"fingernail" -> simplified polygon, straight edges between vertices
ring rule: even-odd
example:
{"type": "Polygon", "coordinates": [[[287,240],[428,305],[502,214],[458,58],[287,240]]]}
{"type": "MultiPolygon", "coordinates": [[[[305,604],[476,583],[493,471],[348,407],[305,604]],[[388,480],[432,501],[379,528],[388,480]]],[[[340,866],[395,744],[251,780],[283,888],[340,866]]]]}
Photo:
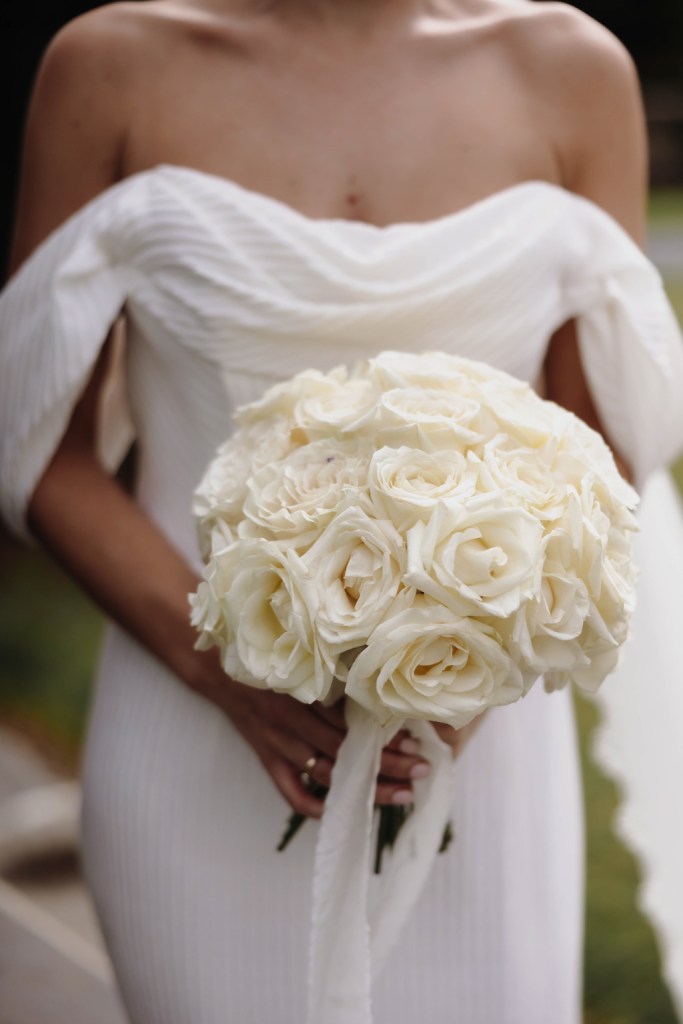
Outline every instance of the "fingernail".
{"type": "Polygon", "coordinates": [[[414,803],[414,797],[412,791],[406,790],[400,790],[393,793],[391,798],[391,802],[396,805],[408,805],[414,803]]]}
{"type": "Polygon", "coordinates": [[[411,778],[416,779],[425,778],[430,774],[431,770],[430,764],[422,762],[413,766],[409,773],[411,778]]]}
{"type": "Polygon", "coordinates": [[[418,754],[421,748],[421,745],[419,740],[410,737],[402,740],[399,745],[399,749],[402,753],[409,754],[418,754]]]}

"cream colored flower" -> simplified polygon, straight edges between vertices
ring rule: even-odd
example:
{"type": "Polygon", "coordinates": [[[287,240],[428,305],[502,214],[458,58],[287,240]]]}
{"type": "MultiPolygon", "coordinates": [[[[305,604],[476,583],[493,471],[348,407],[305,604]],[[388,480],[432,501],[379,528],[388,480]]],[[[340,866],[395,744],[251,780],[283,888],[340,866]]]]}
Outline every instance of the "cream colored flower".
{"type": "Polygon", "coordinates": [[[498,425],[491,412],[475,399],[453,390],[417,387],[405,387],[386,392],[380,396],[375,413],[351,428],[357,433],[370,433],[375,440],[376,445],[407,446],[427,451],[454,450],[464,451],[485,441],[497,432],[498,425]]]}
{"type": "Polygon", "coordinates": [[[275,416],[283,416],[288,419],[292,419],[295,409],[301,401],[312,398],[334,395],[348,379],[348,373],[345,367],[338,367],[327,373],[314,370],[303,371],[287,381],[274,385],[265,392],[261,399],[242,406],[236,410],[235,419],[237,423],[244,426],[275,416]]]}
{"type": "Polygon", "coordinates": [[[358,366],[354,374],[373,381],[380,390],[387,391],[397,388],[416,387],[439,388],[445,387],[461,389],[465,394],[470,386],[467,371],[468,360],[441,352],[434,351],[417,354],[397,351],[386,351],[358,366]]]}
{"type": "Polygon", "coordinates": [[[476,492],[480,465],[477,459],[469,459],[458,451],[424,452],[418,449],[403,446],[398,448],[382,447],[372,455],[368,471],[368,485],[370,497],[379,514],[391,520],[400,530],[405,530],[419,521],[428,522],[436,506],[444,501],[463,502],[476,492]]]}
{"type": "Polygon", "coordinates": [[[554,462],[554,470],[579,492],[589,478],[602,504],[612,512],[618,506],[623,506],[627,509],[635,509],[639,502],[639,495],[622,476],[617,467],[611,450],[602,436],[573,414],[566,412],[558,433],[558,441],[554,462]]]}
{"type": "Polygon", "coordinates": [[[195,491],[192,508],[202,557],[206,560],[219,544],[223,546],[234,539],[236,529],[243,516],[243,506],[248,494],[247,483],[252,474],[270,461],[282,458],[294,448],[287,422],[281,415],[259,421],[239,430],[219,448],[195,491]]]}
{"type": "Polygon", "coordinates": [[[301,397],[297,402],[292,412],[293,428],[309,440],[320,438],[329,438],[343,431],[349,432],[351,425],[374,411],[379,394],[376,388],[368,379],[352,379],[344,383],[336,382],[334,387],[301,397]]]}
{"type": "Polygon", "coordinates": [[[332,684],[335,660],[318,635],[315,624],[319,601],[319,589],[296,554],[260,538],[237,542],[214,560],[223,578],[219,601],[225,627],[213,627],[212,633],[222,650],[222,660],[225,671],[240,682],[289,694],[306,703],[326,698],[332,684]]]}
{"type": "Polygon", "coordinates": [[[634,524],[631,514],[623,510],[631,518],[624,529],[617,528],[604,511],[591,488],[587,485],[583,494],[569,493],[566,513],[544,541],[545,557],[541,600],[520,612],[515,624],[514,639],[527,659],[532,649],[537,669],[546,672],[546,684],[554,689],[572,679],[584,689],[594,690],[618,662],[620,649],[628,637],[629,625],[635,606],[635,571],[632,559],[631,537],[634,524]]]}
{"type": "Polygon", "coordinates": [[[203,572],[203,579],[199,584],[195,593],[188,596],[191,610],[191,622],[200,633],[196,645],[197,649],[204,650],[217,646],[223,651],[230,640],[228,625],[224,617],[222,602],[224,594],[230,583],[231,559],[225,557],[227,545],[219,551],[216,544],[217,554],[208,561],[203,572]]]}
{"type": "Polygon", "coordinates": [[[447,723],[459,729],[489,706],[511,703],[523,695],[523,681],[521,673],[494,633],[481,624],[465,618],[457,618],[447,609],[418,595],[413,604],[381,623],[371,635],[366,648],[356,658],[349,672],[346,687],[347,694],[384,722],[396,718],[420,718],[447,723]]]}
{"type": "Polygon", "coordinates": [[[498,435],[485,445],[481,458],[482,466],[479,485],[481,491],[495,492],[506,491],[513,503],[521,505],[543,522],[551,524],[564,514],[568,483],[555,471],[554,462],[556,445],[552,439],[540,449],[530,448],[514,440],[506,433],[498,435]]]}
{"type": "Polygon", "coordinates": [[[550,691],[564,688],[568,683],[573,683],[585,692],[594,693],[609,674],[616,670],[622,659],[624,648],[621,644],[596,636],[587,624],[579,641],[584,657],[584,663],[569,670],[553,669],[545,673],[544,680],[546,689],[550,691]]]}
{"type": "Polygon", "coordinates": [[[511,623],[509,647],[518,660],[523,662],[539,674],[551,669],[566,671],[588,664],[579,639],[590,611],[590,599],[585,582],[576,575],[575,554],[568,534],[563,529],[555,529],[543,540],[543,569],[539,594],[527,602],[518,610],[511,623]]]}
{"type": "Polygon", "coordinates": [[[542,527],[535,517],[518,507],[510,507],[504,500],[485,495],[473,498],[462,507],[438,506],[428,524],[419,522],[407,533],[408,563],[406,583],[445,605],[456,615],[478,615],[504,617],[513,614],[523,602],[536,596],[540,586],[542,527]]]}
{"type": "Polygon", "coordinates": [[[376,383],[384,392],[396,388],[412,388],[443,389],[456,391],[465,396],[479,397],[484,389],[495,387],[504,388],[508,391],[520,389],[525,390],[528,386],[512,376],[487,364],[460,356],[439,351],[430,351],[417,354],[395,351],[386,351],[360,365],[356,373],[376,383]]]}
{"type": "Polygon", "coordinates": [[[356,504],[338,513],[302,559],[318,590],[318,605],[316,615],[316,627],[323,640],[334,650],[341,652],[365,643],[369,634],[388,612],[399,590],[405,570],[405,542],[390,522],[371,518],[356,504]]]}
{"type": "Polygon", "coordinates": [[[215,544],[213,535],[218,523],[223,523],[232,532],[242,518],[242,509],[247,493],[247,483],[251,470],[250,454],[246,447],[238,443],[230,446],[224,446],[220,453],[212,460],[194,494],[192,509],[195,519],[200,551],[204,559],[209,558],[215,544]]]}
{"type": "Polygon", "coordinates": [[[302,548],[312,543],[340,506],[347,495],[365,487],[370,453],[353,442],[343,442],[332,439],[316,441],[293,451],[284,459],[263,467],[247,482],[248,492],[243,511],[245,518],[238,531],[240,536],[265,536],[271,539],[291,542],[302,548]]]}
{"type": "Polygon", "coordinates": [[[529,385],[524,385],[515,389],[509,388],[492,383],[487,387],[482,388],[491,407],[494,411],[501,431],[508,434],[512,441],[532,449],[541,448],[553,440],[563,423],[566,411],[553,403],[540,398],[529,385]]]}

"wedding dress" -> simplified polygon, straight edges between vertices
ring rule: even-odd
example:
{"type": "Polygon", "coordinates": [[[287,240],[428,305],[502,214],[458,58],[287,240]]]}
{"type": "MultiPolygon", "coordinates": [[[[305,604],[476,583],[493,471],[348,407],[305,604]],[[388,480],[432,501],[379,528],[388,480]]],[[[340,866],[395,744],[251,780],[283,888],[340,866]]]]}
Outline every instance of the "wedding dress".
{"type": "MultiPolygon", "coordinates": [[[[111,324],[124,305],[128,323],[124,389],[140,454],[136,499],[192,566],[201,569],[190,510],[192,492],[216,446],[229,434],[234,406],[256,398],[270,384],[308,366],[325,370],[385,350],[444,350],[483,360],[533,382],[539,379],[549,336],[575,316],[586,374],[604,425],[631,464],[644,487],[641,610],[623,666],[604,687],[600,759],[624,787],[621,830],[639,855],[644,874],[643,901],[658,931],[668,980],[683,1009],[683,827],[675,806],[675,780],[683,778],[683,690],[675,638],[682,628],[683,522],[673,487],[660,467],[683,445],[683,350],[679,329],[653,266],[615,221],[596,205],[548,182],[529,180],[434,221],[376,227],[365,223],[309,218],[279,201],[193,168],[162,165],[126,179],[94,199],[53,233],[21,267],[0,299],[0,467],[4,516],[23,535],[26,502],[55,449],[111,324]]],[[[84,863],[126,1006],[133,1024],[300,1024],[304,1020],[312,871],[318,823],[308,822],[284,854],[274,852],[288,809],[255,755],[224,714],[195,694],[128,636],[111,626],[101,664],[84,763],[84,863]]],[[[520,704],[491,711],[455,766],[452,809],[457,841],[434,861],[425,889],[373,988],[375,1024],[579,1024],[583,897],[582,814],[576,740],[569,692],[548,695],[539,683],[520,704]]],[[[109,402],[101,423],[101,457],[113,468],[131,438],[120,406],[109,402]]]]}

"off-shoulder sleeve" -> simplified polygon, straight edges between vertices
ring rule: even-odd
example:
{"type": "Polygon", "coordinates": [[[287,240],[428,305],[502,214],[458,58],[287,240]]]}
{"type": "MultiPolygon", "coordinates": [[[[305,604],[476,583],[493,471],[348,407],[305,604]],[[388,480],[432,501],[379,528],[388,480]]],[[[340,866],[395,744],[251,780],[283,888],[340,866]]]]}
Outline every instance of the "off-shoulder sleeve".
{"type": "MultiPolygon", "coordinates": [[[[62,438],[74,406],[84,388],[104,342],[125,301],[130,274],[119,245],[122,189],[117,185],[82,208],[57,229],[32,254],[6,286],[0,297],[0,510],[11,529],[29,540],[25,519],[27,503],[62,438]]],[[[131,436],[119,412],[100,425],[97,447],[103,462],[111,469],[131,436]]]]}
{"type": "Polygon", "coordinates": [[[591,202],[575,197],[578,216],[574,221],[575,243],[572,272],[568,274],[565,291],[569,314],[576,316],[581,359],[591,393],[608,435],[632,468],[639,489],[652,469],[672,461],[683,447],[683,336],[656,268],[614,219],[591,202]]]}

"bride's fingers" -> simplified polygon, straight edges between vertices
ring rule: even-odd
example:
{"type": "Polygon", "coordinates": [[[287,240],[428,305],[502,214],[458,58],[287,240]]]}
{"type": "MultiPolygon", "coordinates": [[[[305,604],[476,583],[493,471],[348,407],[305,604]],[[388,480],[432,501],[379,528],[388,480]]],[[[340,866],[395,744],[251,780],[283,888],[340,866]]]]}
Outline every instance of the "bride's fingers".
{"type": "MultiPolygon", "coordinates": [[[[419,746],[405,731],[394,748],[391,743],[382,753],[379,774],[390,779],[401,781],[424,777],[428,774],[430,769],[427,761],[418,755],[419,746]],[[402,752],[401,748],[407,745],[410,752],[402,752]]],[[[336,759],[344,734],[322,721],[318,715],[306,708],[303,716],[297,715],[297,737],[304,739],[317,751],[328,756],[332,761],[336,759]]]]}
{"type": "MultiPolygon", "coordinates": [[[[339,729],[346,733],[347,729],[344,714],[344,699],[331,706],[327,707],[319,703],[311,705],[311,710],[318,716],[334,727],[339,729]]],[[[416,755],[420,753],[421,745],[420,740],[412,736],[407,729],[402,729],[392,739],[385,749],[411,755],[416,755]]]]}
{"type": "Polygon", "coordinates": [[[323,755],[312,745],[308,741],[273,728],[266,728],[265,733],[265,738],[268,745],[275,755],[288,763],[299,776],[305,772],[312,776],[312,770],[306,767],[312,759],[319,761],[323,755]]]}
{"type": "Polygon", "coordinates": [[[401,729],[394,737],[385,749],[394,750],[407,754],[419,754],[421,749],[421,741],[415,737],[406,729],[401,729]]]}
{"type": "Polygon", "coordinates": [[[331,725],[308,707],[302,705],[296,716],[283,725],[293,735],[309,744],[316,752],[324,754],[334,761],[345,737],[345,733],[331,725]]]}
{"type": "Polygon", "coordinates": [[[414,799],[414,795],[412,789],[408,785],[386,781],[380,779],[377,783],[375,795],[375,803],[378,805],[399,805],[406,806],[413,803],[414,799]]]}
{"type": "Polygon", "coordinates": [[[313,712],[329,724],[345,733],[347,729],[344,707],[345,702],[343,698],[332,705],[327,706],[319,702],[313,704],[310,707],[313,712]]]}
{"type": "Polygon", "coordinates": [[[321,818],[324,807],[324,801],[311,793],[292,764],[281,758],[276,757],[266,762],[266,767],[278,789],[294,811],[307,817],[321,818]]]}
{"type": "MultiPolygon", "coordinates": [[[[324,800],[312,794],[292,764],[281,758],[276,757],[266,766],[278,789],[294,811],[307,817],[321,818],[324,810],[324,800]]],[[[411,788],[399,784],[380,781],[376,786],[375,801],[376,805],[410,805],[414,798],[411,788]]],[[[313,777],[323,785],[329,786],[330,763],[322,760],[313,771],[313,777]]]]}
{"type": "Polygon", "coordinates": [[[386,749],[382,753],[379,775],[389,780],[408,781],[414,779],[426,777],[430,773],[431,767],[427,760],[417,755],[410,755],[386,749]]]}
{"type": "Polygon", "coordinates": [[[333,764],[327,757],[321,756],[316,759],[315,765],[306,772],[313,781],[329,789],[331,783],[331,779],[333,764]]]}

